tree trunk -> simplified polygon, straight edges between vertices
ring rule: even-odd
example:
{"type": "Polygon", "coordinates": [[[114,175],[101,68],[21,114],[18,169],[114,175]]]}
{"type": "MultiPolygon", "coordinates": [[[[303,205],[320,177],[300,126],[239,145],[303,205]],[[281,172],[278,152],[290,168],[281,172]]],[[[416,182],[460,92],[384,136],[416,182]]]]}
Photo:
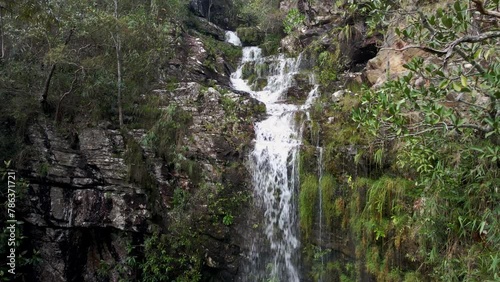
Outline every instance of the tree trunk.
{"type": "MultiPolygon", "coordinates": [[[[45,82],[44,89],[41,96],[41,103],[44,110],[47,103],[47,99],[48,93],[50,86],[51,80],[56,69],[56,64],[54,63],[51,67],[50,71],[45,82]]],[[[74,29],[71,29],[68,36],[65,41],[64,46],[67,46],[69,42],[74,31],[74,29]]]]}
{"type": "Polygon", "coordinates": [[[207,15],[207,19],[209,23],[210,21],[210,15],[212,4],[212,0],[209,0],[207,15]]]}
{"type": "Polygon", "coordinates": [[[5,55],[4,42],[4,33],[3,16],[3,8],[4,7],[0,6],[0,31],[1,49],[1,57],[0,59],[3,59],[5,55]]]}
{"type": "MultiPolygon", "coordinates": [[[[114,38],[115,47],[117,63],[117,98],[119,117],[119,124],[120,128],[123,128],[123,123],[122,98],[121,87],[122,83],[122,79],[121,68],[122,70],[121,61],[121,40],[120,40],[118,28],[117,28],[115,37],[114,38]]],[[[118,21],[118,0],[114,0],[115,8],[114,15],[116,20],[118,21]]]]}

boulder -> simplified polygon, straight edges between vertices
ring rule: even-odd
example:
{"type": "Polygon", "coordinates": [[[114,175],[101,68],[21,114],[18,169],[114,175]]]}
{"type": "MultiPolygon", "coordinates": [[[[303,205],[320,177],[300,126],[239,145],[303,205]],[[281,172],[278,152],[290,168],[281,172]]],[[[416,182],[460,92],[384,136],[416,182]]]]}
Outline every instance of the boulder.
{"type": "Polygon", "coordinates": [[[203,34],[211,36],[216,39],[221,41],[225,41],[225,30],[224,30],[215,24],[202,17],[191,17],[188,23],[189,27],[190,27],[198,31],[203,34]]]}
{"type": "Polygon", "coordinates": [[[302,44],[300,40],[297,36],[293,35],[288,35],[281,40],[280,44],[283,51],[288,54],[295,55],[299,54],[301,52],[303,48],[302,44]]]}
{"type": "Polygon", "coordinates": [[[243,45],[244,46],[256,46],[262,44],[264,39],[264,32],[258,28],[256,27],[241,27],[237,28],[237,33],[240,38],[243,45]]]}

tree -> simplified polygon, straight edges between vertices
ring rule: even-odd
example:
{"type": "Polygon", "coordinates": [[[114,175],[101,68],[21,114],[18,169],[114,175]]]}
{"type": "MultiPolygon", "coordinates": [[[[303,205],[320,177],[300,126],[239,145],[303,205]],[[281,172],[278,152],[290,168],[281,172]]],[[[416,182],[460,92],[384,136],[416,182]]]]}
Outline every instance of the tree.
{"type": "MultiPolygon", "coordinates": [[[[121,48],[121,42],[120,35],[118,30],[114,33],[116,34],[110,33],[114,43],[116,56],[117,74],[117,102],[118,106],[119,122],[120,128],[123,128],[123,120],[122,97],[121,87],[122,83],[122,62],[121,55],[122,57],[121,48]]],[[[114,16],[117,23],[119,19],[118,16],[118,0],[114,0],[114,16]]]]}
{"type": "Polygon", "coordinates": [[[415,58],[404,66],[409,72],[402,77],[387,82],[379,88],[364,91],[361,106],[353,111],[352,119],[375,135],[388,153],[395,155],[397,173],[415,181],[416,186],[410,193],[419,195],[422,211],[404,227],[419,231],[417,239],[421,251],[414,259],[419,262],[423,274],[432,278],[449,281],[460,279],[479,280],[498,279],[496,272],[498,261],[496,251],[500,246],[500,228],[497,203],[499,199],[496,189],[500,183],[500,161],[500,61],[498,57],[500,32],[498,26],[499,15],[496,9],[499,1],[457,1],[444,8],[439,8],[427,15],[415,9],[405,10],[400,7],[392,7],[398,13],[386,13],[385,9],[373,7],[369,14],[385,13],[383,16],[373,16],[380,21],[371,26],[386,25],[401,19],[394,18],[396,14],[409,16],[410,20],[406,26],[396,26],[395,32],[406,46],[392,50],[403,52],[408,49],[417,48],[426,52],[425,56],[415,58]],[[471,258],[482,263],[472,266],[468,262],[471,258]],[[434,273],[424,271],[433,268],[434,273]],[[391,148],[391,144],[399,145],[391,148]]]}

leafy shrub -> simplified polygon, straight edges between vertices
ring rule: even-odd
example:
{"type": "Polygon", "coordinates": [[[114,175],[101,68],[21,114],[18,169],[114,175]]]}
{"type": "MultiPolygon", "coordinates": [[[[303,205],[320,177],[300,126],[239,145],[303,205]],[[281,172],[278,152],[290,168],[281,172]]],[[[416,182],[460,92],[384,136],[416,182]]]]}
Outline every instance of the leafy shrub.
{"type": "Polygon", "coordinates": [[[295,30],[302,25],[305,19],[305,15],[302,14],[298,9],[294,8],[290,9],[283,22],[284,31],[287,35],[291,33],[295,30]]]}

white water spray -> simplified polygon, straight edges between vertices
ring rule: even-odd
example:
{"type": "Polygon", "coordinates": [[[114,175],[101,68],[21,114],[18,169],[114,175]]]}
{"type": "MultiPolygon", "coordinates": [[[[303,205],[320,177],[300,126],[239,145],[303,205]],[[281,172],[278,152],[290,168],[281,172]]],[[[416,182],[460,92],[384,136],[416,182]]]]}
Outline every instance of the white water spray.
{"type": "Polygon", "coordinates": [[[225,36],[225,41],[235,46],[242,46],[241,40],[240,39],[235,32],[231,31],[226,31],[225,36]]]}
{"type": "Polygon", "coordinates": [[[287,58],[283,55],[267,57],[262,57],[261,49],[257,47],[245,47],[243,51],[242,63],[235,73],[231,77],[231,81],[235,89],[248,92],[266,105],[268,117],[264,120],[255,124],[255,147],[250,156],[250,167],[252,174],[256,202],[264,213],[262,229],[267,240],[261,240],[255,238],[252,246],[251,263],[245,274],[244,281],[282,281],[293,282],[300,281],[299,263],[300,259],[297,204],[298,194],[298,163],[299,147],[302,139],[300,126],[296,124],[295,116],[298,111],[307,110],[318,93],[317,86],[311,91],[305,104],[301,106],[283,103],[285,92],[292,85],[294,76],[299,70],[300,58],[287,58]],[[261,91],[252,91],[250,87],[242,77],[243,68],[246,63],[253,64],[254,69],[259,63],[268,65],[267,85],[261,91]]]}

